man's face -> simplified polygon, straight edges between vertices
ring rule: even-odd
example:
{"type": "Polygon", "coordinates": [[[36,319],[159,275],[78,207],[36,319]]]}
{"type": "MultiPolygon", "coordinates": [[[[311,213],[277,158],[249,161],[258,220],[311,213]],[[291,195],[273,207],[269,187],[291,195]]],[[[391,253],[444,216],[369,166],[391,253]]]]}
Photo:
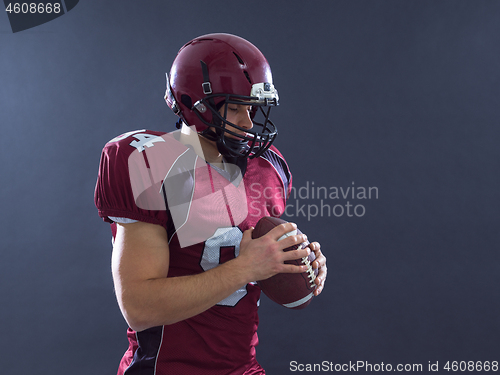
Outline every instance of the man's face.
{"type": "MultiPolygon", "coordinates": [[[[219,112],[223,118],[224,117],[225,107],[227,106],[226,120],[231,123],[236,125],[246,130],[250,130],[253,126],[252,120],[250,116],[252,108],[252,106],[248,105],[236,104],[230,103],[225,105],[220,108],[219,112]]],[[[235,128],[227,124],[226,129],[239,134],[244,135],[246,134],[243,131],[235,128]]],[[[230,133],[226,133],[226,137],[238,138],[230,133]]]]}

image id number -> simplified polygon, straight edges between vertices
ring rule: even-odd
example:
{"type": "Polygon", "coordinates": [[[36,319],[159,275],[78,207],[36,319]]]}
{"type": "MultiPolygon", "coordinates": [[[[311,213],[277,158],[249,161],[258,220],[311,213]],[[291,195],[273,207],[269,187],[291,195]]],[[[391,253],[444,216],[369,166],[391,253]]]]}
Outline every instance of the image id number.
{"type": "Polygon", "coordinates": [[[495,372],[499,370],[499,365],[498,361],[483,361],[485,362],[479,361],[449,361],[445,363],[444,369],[448,371],[469,371],[469,372],[473,371],[477,372],[484,371],[495,371],[495,372]]]}
{"type": "Polygon", "coordinates": [[[16,13],[14,14],[23,13],[25,14],[30,13],[36,13],[40,14],[45,13],[61,13],[61,3],[46,3],[48,4],[40,3],[9,3],[6,8],[6,12],[11,13],[16,13]]]}

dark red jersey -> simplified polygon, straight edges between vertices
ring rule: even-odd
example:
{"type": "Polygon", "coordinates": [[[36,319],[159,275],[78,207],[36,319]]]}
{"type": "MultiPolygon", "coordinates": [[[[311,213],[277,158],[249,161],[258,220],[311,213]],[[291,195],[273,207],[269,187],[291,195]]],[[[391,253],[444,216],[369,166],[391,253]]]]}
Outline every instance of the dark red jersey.
{"type": "MultiPolygon", "coordinates": [[[[201,273],[237,256],[242,233],[264,216],[280,216],[285,210],[287,197],[291,188],[291,176],[285,161],[276,148],[272,147],[258,158],[248,160],[247,164],[239,167],[232,164],[210,165],[195,153],[197,136],[191,137],[191,143],[180,137],[180,132],[166,133],[142,130],[125,134],[110,141],[103,149],[95,195],[95,203],[102,218],[113,224],[111,217],[122,217],[162,225],[168,233],[170,256],[168,277],[173,277],[201,273]]],[[[162,375],[167,374],[184,375],[265,374],[255,359],[255,347],[258,343],[257,333],[260,290],[255,283],[250,283],[199,315],[171,325],[156,327],[140,332],[128,331],[129,347],[120,364],[118,374],[162,375]]]]}

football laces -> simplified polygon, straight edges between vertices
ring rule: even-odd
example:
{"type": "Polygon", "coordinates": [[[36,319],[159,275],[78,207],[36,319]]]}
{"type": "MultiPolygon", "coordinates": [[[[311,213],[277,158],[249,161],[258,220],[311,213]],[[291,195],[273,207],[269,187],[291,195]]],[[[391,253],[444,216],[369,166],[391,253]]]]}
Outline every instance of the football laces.
{"type": "MultiPolygon", "coordinates": [[[[310,261],[308,256],[301,258],[301,262],[308,267],[306,272],[308,273],[309,283],[312,285],[310,286],[314,286],[314,283],[316,276],[313,269],[310,261]]],[[[302,243],[299,247],[299,249],[305,248],[304,247],[302,243]]]]}

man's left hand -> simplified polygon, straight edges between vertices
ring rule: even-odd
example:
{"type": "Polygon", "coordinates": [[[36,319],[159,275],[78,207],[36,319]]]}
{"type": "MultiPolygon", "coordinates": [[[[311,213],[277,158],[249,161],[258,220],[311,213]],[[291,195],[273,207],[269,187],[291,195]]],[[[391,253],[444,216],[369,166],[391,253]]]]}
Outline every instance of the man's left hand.
{"type": "Polygon", "coordinates": [[[317,296],[321,293],[324,287],[325,282],[327,275],[326,258],[321,251],[319,242],[311,242],[308,247],[314,252],[316,258],[312,264],[313,269],[318,269],[318,274],[315,280],[315,284],[318,286],[314,292],[314,295],[317,296]]]}

